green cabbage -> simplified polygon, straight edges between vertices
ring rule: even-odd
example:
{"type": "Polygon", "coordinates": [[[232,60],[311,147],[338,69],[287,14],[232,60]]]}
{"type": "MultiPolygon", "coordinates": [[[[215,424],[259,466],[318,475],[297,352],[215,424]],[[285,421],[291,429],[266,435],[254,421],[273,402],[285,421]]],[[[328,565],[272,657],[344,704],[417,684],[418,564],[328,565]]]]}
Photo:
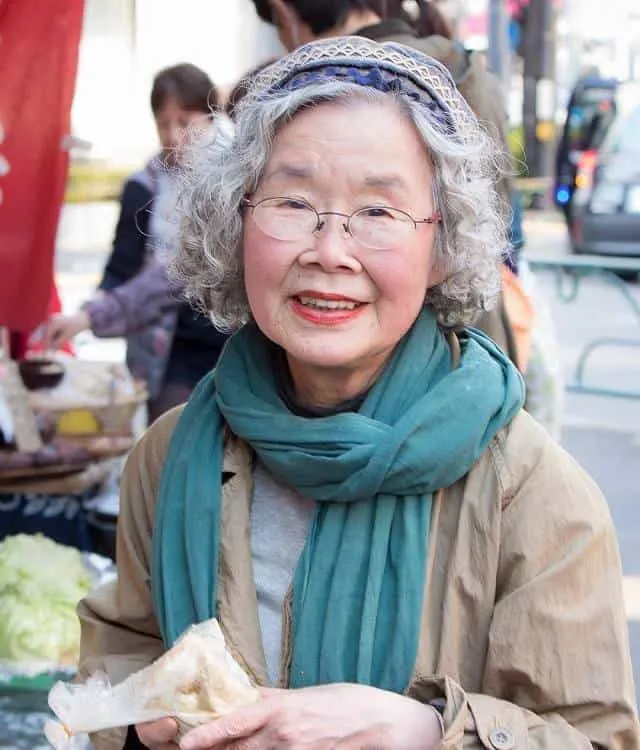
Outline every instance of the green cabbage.
{"type": "Polygon", "coordinates": [[[80,599],[91,589],[93,581],[78,550],[58,544],[39,534],[35,535],[18,535],[5,538],[0,544],[0,660],[23,663],[42,662],[73,666],[77,663],[80,637],[80,626],[75,610],[80,599]]]}

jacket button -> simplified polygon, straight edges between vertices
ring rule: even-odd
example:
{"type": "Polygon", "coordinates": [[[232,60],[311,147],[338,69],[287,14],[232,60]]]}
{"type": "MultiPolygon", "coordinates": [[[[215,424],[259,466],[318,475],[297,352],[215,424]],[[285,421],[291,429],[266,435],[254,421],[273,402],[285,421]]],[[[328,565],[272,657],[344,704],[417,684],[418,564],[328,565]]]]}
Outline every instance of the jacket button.
{"type": "Polygon", "coordinates": [[[496,750],[513,750],[516,746],[515,738],[512,732],[504,728],[496,728],[491,731],[489,735],[489,740],[492,747],[496,750]]]}

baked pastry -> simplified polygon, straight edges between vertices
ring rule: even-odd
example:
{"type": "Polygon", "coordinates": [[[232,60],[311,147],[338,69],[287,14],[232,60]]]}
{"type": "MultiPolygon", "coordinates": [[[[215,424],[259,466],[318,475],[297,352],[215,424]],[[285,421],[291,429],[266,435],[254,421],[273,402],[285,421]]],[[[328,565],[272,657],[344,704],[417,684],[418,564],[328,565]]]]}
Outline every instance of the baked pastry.
{"type": "Polygon", "coordinates": [[[259,696],[257,689],[252,685],[247,675],[227,649],[222,632],[216,620],[210,620],[189,629],[176,645],[153,664],[145,670],[146,692],[149,697],[146,703],[146,708],[166,710],[169,715],[181,714],[185,717],[206,714],[209,719],[224,715],[241,706],[256,701],[259,696]]]}
{"type": "Polygon", "coordinates": [[[216,620],[212,619],[189,628],[172,649],[151,665],[133,674],[117,686],[111,686],[105,674],[96,674],[90,677],[85,684],[55,683],[49,694],[49,705],[60,721],[48,721],[45,727],[45,734],[56,750],[71,750],[77,747],[73,738],[82,733],[100,736],[104,731],[170,716],[178,720],[180,736],[190,728],[216,719],[236,709],[259,700],[260,693],[227,648],[222,632],[216,620]]]}

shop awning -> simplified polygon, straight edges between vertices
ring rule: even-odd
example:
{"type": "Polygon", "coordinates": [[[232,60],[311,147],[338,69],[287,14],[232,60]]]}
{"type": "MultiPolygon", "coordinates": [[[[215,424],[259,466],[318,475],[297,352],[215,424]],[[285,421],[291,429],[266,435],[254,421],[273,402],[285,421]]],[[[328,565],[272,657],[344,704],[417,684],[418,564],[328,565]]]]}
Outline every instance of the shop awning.
{"type": "Polygon", "coordinates": [[[30,332],[46,317],[52,285],[56,229],[63,199],[68,163],[68,154],[63,140],[70,132],[70,114],[76,76],[79,41],[82,27],[83,0],[63,0],[59,2],[43,2],[39,0],[4,0],[0,5],[0,194],[0,325],[15,331],[30,332]]]}

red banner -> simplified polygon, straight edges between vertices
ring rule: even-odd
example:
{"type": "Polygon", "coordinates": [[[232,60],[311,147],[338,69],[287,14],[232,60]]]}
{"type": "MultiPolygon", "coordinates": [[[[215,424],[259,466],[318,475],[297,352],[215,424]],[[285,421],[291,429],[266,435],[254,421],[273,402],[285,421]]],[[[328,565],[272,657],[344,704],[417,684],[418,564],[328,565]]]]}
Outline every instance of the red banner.
{"type": "Polygon", "coordinates": [[[30,332],[46,318],[53,282],[53,263],[57,228],[67,175],[68,154],[63,144],[64,137],[70,134],[70,114],[75,84],[79,43],[82,25],[83,0],[3,0],[0,5],[0,325],[15,331],[30,332]]]}

